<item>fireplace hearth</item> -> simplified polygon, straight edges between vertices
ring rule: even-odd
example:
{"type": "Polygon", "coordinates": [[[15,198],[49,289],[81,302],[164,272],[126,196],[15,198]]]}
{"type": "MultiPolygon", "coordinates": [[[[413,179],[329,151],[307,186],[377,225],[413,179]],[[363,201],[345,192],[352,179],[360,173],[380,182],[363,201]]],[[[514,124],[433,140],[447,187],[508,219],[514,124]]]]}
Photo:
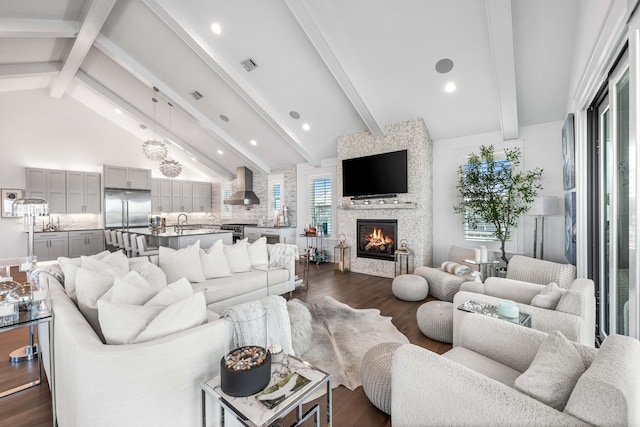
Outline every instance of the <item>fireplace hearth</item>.
{"type": "Polygon", "coordinates": [[[368,258],[393,261],[395,252],[397,245],[397,220],[373,219],[357,219],[357,236],[358,240],[357,249],[357,257],[368,258]]]}

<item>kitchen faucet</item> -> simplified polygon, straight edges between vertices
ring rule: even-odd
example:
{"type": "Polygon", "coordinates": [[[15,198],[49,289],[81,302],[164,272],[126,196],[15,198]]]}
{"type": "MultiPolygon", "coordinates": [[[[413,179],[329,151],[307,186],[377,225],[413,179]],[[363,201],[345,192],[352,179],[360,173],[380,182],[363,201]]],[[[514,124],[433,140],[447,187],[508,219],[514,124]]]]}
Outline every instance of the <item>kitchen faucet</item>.
{"type": "Polygon", "coordinates": [[[176,227],[179,230],[180,234],[183,230],[183,228],[184,224],[188,224],[188,216],[185,214],[187,213],[181,213],[178,215],[177,222],[178,223],[176,227]],[[184,220],[181,224],[180,219],[183,215],[185,219],[184,220]]]}

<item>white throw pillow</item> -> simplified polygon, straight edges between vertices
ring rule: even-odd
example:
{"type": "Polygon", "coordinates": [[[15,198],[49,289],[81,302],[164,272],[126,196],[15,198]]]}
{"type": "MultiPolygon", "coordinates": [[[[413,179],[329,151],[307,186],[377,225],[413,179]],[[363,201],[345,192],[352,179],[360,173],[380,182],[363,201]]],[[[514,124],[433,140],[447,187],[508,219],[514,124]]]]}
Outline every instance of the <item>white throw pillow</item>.
{"type": "Polygon", "coordinates": [[[562,292],[558,286],[555,282],[551,282],[543,288],[543,290],[531,300],[531,305],[542,308],[548,309],[555,310],[562,295],[562,292]]]}
{"type": "MultiPolygon", "coordinates": [[[[76,300],[76,278],[77,270],[82,265],[80,257],[76,258],[60,257],[57,260],[64,275],[64,287],[66,292],[72,299],[76,300]]],[[[111,253],[108,251],[104,251],[102,252],[91,256],[91,258],[100,259],[111,253]]]]}
{"type": "Polygon", "coordinates": [[[248,244],[248,251],[251,264],[252,268],[253,267],[269,265],[269,257],[267,249],[267,242],[266,237],[261,237],[251,244],[248,244]]]}
{"type": "Polygon", "coordinates": [[[292,259],[296,256],[297,249],[294,245],[277,243],[274,247],[271,253],[269,266],[272,268],[288,268],[292,259]]]}
{"type": "Polygon", "coordinates": [[[200,242],[198,239],[194,244],[181,249],[177,250],[162,246],[159,247],[159,266],[166,273],[166,278],[169,283],[177,281],[179,278],[184,277],[192,283],[204,282],[206,280],[203,274],[200,256],[200,242]]]}
{"type": "Polygon", "coordinates": [[[102,299],[98,301],[99,319],[107,344],[123,344],[144,342],[165,336],[200,325],[206,321],[207,317],[206,303],[203,294],[199,292],[172,304],[168,307],[149,305],[142,306],[125,304],[118,304],[102,299]]]}
{"type": "Polygon", "coordinates": [[[124,253],[119,251],[117,252],[110,253],[99,259],[89,256],[81,256],[81,260],[82,268],[90,269],[96,271],[100,271],[110,269],[114,271],[118,276],[122,276],[128,273],[129,267],[128,259],[124,253]]]}
{"type": "Polygon", "coordinates": [[[450,261],[446,261],[442,263],[441,268],[445,271],[457,275],[467,275],[471,273],[471,269],[466,265],[450,261]]]}
{"type": "Polygon", "coordinates": [[[191,285],[186,278],[182,278],[177,281],[168,285],[159,291],[155,296],[145,303],[145,305],[152,305],[156,306],[167,307],[174,303],[191,296],[194,292],[191,285]]]}
{"type": "Polygon", "coordinates": [[[247,238],[238,241],[232,245],[224,245],[224,250],[231,273],[237,273],[250,271],[252,266],[247,247],[247,238]]]}
{"type": "Polygon", "coordinates": [[[166,274],[162,270],[162,269],[148,260],[145,260],[142,262],[129,263],[129,267],[130,271],[134,271],[138,273],[146,280],[150,283],[156,286],[158,290],[162,288],[168,284],[166,274]]]}
{"type": "Polygon", "coordinates": [[[102,339],[103,337],[98,319],[97,305],[97,301],[112,287],[117,275],[114,271],[110,269],[99,271],[92,270],[84,268],[78,268],[76,276],[76,287],[78,306],[79,309],[94,330],[102,339]]]}
{"type": "Polygon", "coordinates": [[[556,330],[549,334],[541,344],[529,368],[515,380],[515,388],[525,394],[560,411],[563,410],[577,381],[585,371],[585,367],[580,355],[572,343],[566,339],[562,333],[556,330]]]}
{"type": "Polygon", "coordinates": [[[200,256],[203,274],[206,279],[225,277],[232,276],[224,250],[224,246],[222,240],[217,240],[207,251],[200,249],[200,256]]]}
{"type": "Polygon", "coordinates": [[[158,293],[161,287],[152,284],[135,271],[131,271],[125,276],[115,278],[113,286],[110,292],[110,301],[116,304],[124,304],[143,305],[158,293]]]}

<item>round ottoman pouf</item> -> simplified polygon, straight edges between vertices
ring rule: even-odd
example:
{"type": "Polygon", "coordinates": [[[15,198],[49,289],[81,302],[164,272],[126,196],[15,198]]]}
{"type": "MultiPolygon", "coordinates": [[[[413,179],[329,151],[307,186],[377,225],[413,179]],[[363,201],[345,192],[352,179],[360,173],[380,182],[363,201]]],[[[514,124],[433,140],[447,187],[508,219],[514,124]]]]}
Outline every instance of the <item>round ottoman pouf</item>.
{"type": "Polygon", "coordinates": [[[434,340],[446,343],[452,343],[453,329],[453,305],[451,302],[439,301],[430,301],[420,306],[417,311],[417,321],[420,331],[426,336],[434,340]]]}
{"type": "Polygon", "coordinates": [[[393,279],[392,286],[392,293],[399,299],[407,301],[419,301],[423,300],[428,296],[429,286],[426,280],[422,276],[411,274],[404,274],[393,279]]]}
{"type": "Polygon", "coordinates": [[[362,361],[361,368],[361,377],[363,390],[370,401],[376,407],[387,414],[391,415],[391,382],[392,360],[393,355],[397,348],[404,344],[392,342],[385,342],[377,345],[368,350],[362,361]]]}

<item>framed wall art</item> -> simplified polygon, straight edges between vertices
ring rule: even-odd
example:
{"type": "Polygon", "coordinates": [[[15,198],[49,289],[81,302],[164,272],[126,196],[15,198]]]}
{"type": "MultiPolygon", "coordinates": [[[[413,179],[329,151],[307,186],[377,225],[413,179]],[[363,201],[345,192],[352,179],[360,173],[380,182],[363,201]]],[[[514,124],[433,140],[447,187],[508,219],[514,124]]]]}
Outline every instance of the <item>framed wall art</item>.
{"type": "Polygon", "coordinates": [[[13,202],[19,198],[23,197],[23,189],[1,189],[2,208],[1,215],[3,217],[16,217],[20,215],[14,215],[12,211],[13,202]]]}

